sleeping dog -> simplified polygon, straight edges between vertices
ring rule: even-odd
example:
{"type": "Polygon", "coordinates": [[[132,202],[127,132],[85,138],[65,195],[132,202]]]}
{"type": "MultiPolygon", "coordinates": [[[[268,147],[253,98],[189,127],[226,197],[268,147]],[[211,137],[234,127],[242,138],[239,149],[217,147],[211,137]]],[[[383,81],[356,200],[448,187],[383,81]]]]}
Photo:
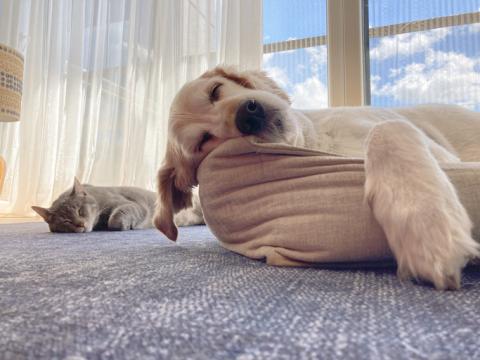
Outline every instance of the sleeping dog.
{"type": "Polygon", "coordinates": [[[205,73],[199,78],[184,85],[173,101],[170,112],[168,145],[164,163],[158,173],[158,203],[154,222],[156,227],[172,240],[176,239],[177,231],[173,218],[180,211],[192,205],[192,187],[196,185],[196,169],[201,160],[213,149],[228,139],[243,136],[254,136],[264,142],[283,143],[298,147],[335,150],[341,148],[345,156],[363,157],[365,161],[365,195],[376,219],[383,229],[398,265],[398,275],[404,278],[422,279],[431,282],[438,289],[456,289],[460,287],[461,270],[470,259],[479,255],[479,246],[471,237],[472,224],[450,181],[440,167],[441,162],[480,161],[480,114],[457,106],[433,105],[391,109],[364,107],[335,108],[307,111],[292,109],[288,95],[271,79],[262,72],[252,71],[239,72],[230,67],[218,67],[205,73]]]}

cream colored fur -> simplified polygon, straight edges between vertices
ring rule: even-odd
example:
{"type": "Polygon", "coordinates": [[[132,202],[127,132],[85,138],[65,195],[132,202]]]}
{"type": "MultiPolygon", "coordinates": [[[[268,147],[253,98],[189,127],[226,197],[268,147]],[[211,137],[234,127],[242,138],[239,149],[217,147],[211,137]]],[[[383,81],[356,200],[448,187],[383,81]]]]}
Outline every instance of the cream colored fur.
{"type": "MultiPolygon", "coordinates": [[[[235,126],[235,114],[240,104],[250,98],[264,105],[269,123],[281,123],[281,127],[273,127],[258,136],[262,141],[285,143],[300,147],[326,150],[344,156],[365,157],[366,196],[377,220],[384,230],[397,261],[399,277],[416,278],[432,282],[437,289],[459,289],[461,271],[469,259],[479,255],[479,248],[471,236],[472,224],[453,187],[438,164],[443,162],[480,161],[480,114],[457,106],[431,105],[393,109],[366,107],[336,108],[306,111],[292,109],[287,95],[270,79],[260,72],[238,72],[231,68],[220,67],[206,73],[198,79],[187,84],[177,95],[172,105],[169,126],[169,142],[165,162],[159,172],[159,197],[155,225],[171,239],[176,239],[177,233],[173,215],[192,204],[191,188],[196,184],[195,170],[198,164],[211,150],[229,138],[242,136],[235,126]],[[212,101],[211,90],[220,83],[218,98],[212,101]],[[211,137],[204,141],[206,132],[211,137]]],[[[178,226],[202,220],[198,200],[194,200],[194,215],[184,211],[174,219],[178,226]]]]}
{"type": "Polygon", "coordinates": [[[470,258],[478,256],[478,245],[471,237],[472,224],[450,181],[440,167],[437,160],[456,160],[453,156],[446,153],[435,156],[431,149],[435,148],[428,138],[408,122],[400,121],[387,121],[373,127],[369,134],[366,146],[366,160],[365,164],[366,176],[365,193],[377,220],[385,232],[389,245],[397,260],[399,277],[404,278],[414,277],[431,281],[437,289],[456,289],[460,287],[460,272],[470,258]]]}

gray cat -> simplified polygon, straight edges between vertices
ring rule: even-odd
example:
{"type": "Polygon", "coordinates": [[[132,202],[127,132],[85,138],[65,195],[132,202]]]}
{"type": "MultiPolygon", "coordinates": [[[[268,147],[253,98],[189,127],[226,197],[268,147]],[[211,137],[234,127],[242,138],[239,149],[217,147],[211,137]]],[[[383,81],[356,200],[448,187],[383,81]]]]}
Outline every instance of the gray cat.
{"type": "Polygon", "coordinates": [[[84,184],[75,179],[73,188],[61,194],[48,209],[32,205],[33,210],[39,214],[48,224],[51,232],[90,232],[94,230],[119,230],[142,229],[152,227],[152,219],[155,207],[156,193],[133,187],[100,187],[84,184]]]}

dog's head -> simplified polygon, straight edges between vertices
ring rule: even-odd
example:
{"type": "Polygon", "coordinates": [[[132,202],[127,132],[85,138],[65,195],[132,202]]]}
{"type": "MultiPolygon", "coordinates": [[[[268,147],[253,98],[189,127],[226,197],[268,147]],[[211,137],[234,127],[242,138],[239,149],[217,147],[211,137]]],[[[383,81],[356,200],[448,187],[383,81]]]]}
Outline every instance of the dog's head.
{"type": "Polygon", "coordinates": [[[250,135],[266,142],[289,142],[289,138],[298,130],[289,119],[290,101],[287,94],[271,79],[265,73],[258,71],[239,72],[230,67],[218,67],[205,73],[197,79],[184,85],[174,99],[170,110],[169,133],[166,156],[163,164],[158,173],[158,197],[157,211],[154,222],[156,227],[170,239],[175,240],[177,236],[177,229],[173,220],[174,214],[184,208],[191,206],[191,189],[196,183],[196,168],[200,161],[213,149],[224,141],[231,138],[250,135]]]}

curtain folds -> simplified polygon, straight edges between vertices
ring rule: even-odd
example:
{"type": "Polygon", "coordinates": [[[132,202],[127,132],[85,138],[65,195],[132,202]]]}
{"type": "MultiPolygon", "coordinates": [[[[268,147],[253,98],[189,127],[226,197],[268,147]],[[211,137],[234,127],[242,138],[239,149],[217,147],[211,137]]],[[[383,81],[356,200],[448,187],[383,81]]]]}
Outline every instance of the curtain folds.
{"type": "Polygon", "coordinates": [[[131,185],[154,189],[155,175],[163,157],[166,143],[168,111],[171,100],[183,83],[196,77],[209,68],[221,63],[236,65],[243,69],[260,67],[262,56],[262,0],[74,0],[0,0],[0,41],[18,49],[25,54],[24,86],[21,122],[13,124],[0,124],[0,154],[7,160],[7,177],[3,192],[0,196],[0,215],[30,216],[30,205],[47,205],[73,183],[73,177],[77,176],[81,181],[99,185],[131,185]]]}

